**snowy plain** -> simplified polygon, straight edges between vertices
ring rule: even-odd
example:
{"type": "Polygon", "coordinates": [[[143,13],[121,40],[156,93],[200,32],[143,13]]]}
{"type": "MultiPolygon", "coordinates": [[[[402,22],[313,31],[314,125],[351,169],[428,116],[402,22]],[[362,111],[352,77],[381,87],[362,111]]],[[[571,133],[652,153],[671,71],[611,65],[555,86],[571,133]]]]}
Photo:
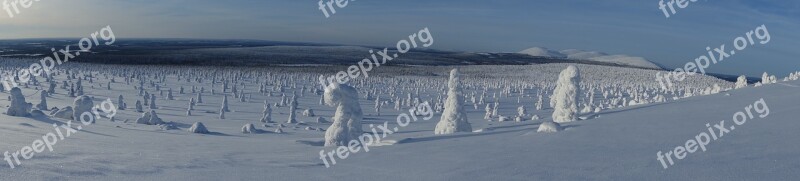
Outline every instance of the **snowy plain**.
{"type": "MultiPolygon", "coordinates": [[[[65,75],[74,74],[83,79],[84,94],[94,96],[95,103],[122,95],[129,109],[119,111],[114,122],[102,119],[54,145],[54,151],[38,153],[16,168],[0,167],[0,180],[761,180],[792,180],[800,176],[795,170],[800,167],[799,123],[794,122],[800,108],[800,81],[791,81],[727,91],[734,84],[706,76],[693,76],[679,86],[683,91],[664,92],[652,78],[657,70],[652,70],[576,64],[583,77],[581,84],[584,100],[593,92],[594,107],[602,106],[601,111],[582,114],[589,119],[563,124],[566,130],[555,133],[536,133],[538,125],[550,118],[552,110],[545,102],[542,110],[534,109],[539,94],[547,103],[559,71],[570,64],[550,64],[515,66],[405,66],[376,68],[370,78],[353,80],[352,85],[358,89],[364,116],[363,124],[396,124],[395,119],[407,106],[397,110],[394,102],[411,97],[435,103],[444,97],[448,71],[453,68],[461,68],[468,120],[476,132],[434,136],[433,130],[439,119],[439,112],[432,120],[414,122],[384,139],[388,144],[371,148],[370,152],[355,153],[327,169],[319,158],[319,150],[330,150],[320,145],[325,133],[316,128],[327,129],[330,123],[317,123],[318,116],[330,120],[334,108],[319,104],[317,77],[347,67],[288,67],[242,68],[176,66],[136,66],[71,63],[60,66],[55,80],[60,87],[48,100],[50,107],[72,106],[73,99],[61,87],[61,81],[75,82],[65,75]],[[709,145],[707,151],[690,155],[669,169],[663,169],[656,158],[656,151],[668,150],[705,130],[705,124],[725,119],[760,98],[765,99],[771,109],[769,117],[751,122],[709,145]],[[135,101],[142,99],[135,87],[141,80],[146,80],[145,90],[157,96],[159,118],[177,125],[177,130],[163,130],[158,126],[133,123],[141,115],[132,108],[135,101]],[[271,104],[281,102],[283,94],[290,98],[294,91],[298,96],[298,110],[313,109],[317,116],[297,116],[299,123],[285,123],[289,115],[287,106],[273,107],[272,123],[260,123],[265,99],[271,104]],[[484,119],[484,106],[499,102],[499,115],[515,116],[520,105],[528,109],[527,119],[521,122],[484,119]],[[192,86],[204,87],[203,103],[198,103],[191,116],[186,116],[192,86]],[[222,91],[222,80],[230,81],[247,95],[246,102],[239,102],[230,91],[222,91]],[[185,131],[195,122],[203,122],[212,134],[196,134],[185,131]],[[231,110],[220,120],[218,115],[223,95],[228,95],[231,110]],[[258,134],[242,134],[241,127],[250,122],[266,132],[258,134]],[[376,96],[386,100],[379,117],[374,109],[376,96]],[[483,97],[486,101],[474,108],[470,97],[483,97]],[[165,100],[166,90],[171,88],[176,100],[165,100]],[[112,77],[116,80],[108,91],[106,87],[112,77]],[[260,85],[265,85],[268,93],[259,92],[260,85]],[[123,79],[136,75],[128,85],[123,79]],[[721,90],[710,90],[714,85],[721,86],[721,90]],[[151,85],[158,85],[164,96],[151,85]],[[536,114],[541,120],[528,119],[536,114]],[[186,93],[177,93],[182,85],[186,93]],[[274,133],[279,126],[284,133],[274,133]]],[[[15,151],[54,129],[52,124],[63,124],[66,120],[48,117],[13,117],[0,114],[0,151],[15,151]]],[[[21,86],[27,101],[35,104],[39,102],[36,86],[21,86]]],[[[23,64],[3,66],[5,74],[23,64]]],[[[6,109],[9,101],[0,101],[0,109],[6,109]]],[[[5,98],[9,93],[3,92],[0,97],[5,98]]]]}

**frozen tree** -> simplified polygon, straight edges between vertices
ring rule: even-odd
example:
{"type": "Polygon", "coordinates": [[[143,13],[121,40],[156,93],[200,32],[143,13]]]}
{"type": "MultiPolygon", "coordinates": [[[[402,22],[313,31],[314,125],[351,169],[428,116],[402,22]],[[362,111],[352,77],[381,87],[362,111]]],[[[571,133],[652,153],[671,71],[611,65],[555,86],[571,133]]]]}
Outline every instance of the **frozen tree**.
{"type": "Polygon", "coordinates": [[[143,104],[146,106],[149,105],[150,97],[149,93],[146,92],[144,96],[143,97],[143,102],[144,100],[143,104]]]}
{"type": "Polygon", "coordinates": [[[270,104],[268,104],[265,100],[265,106],[264,108],[262,117],[260,121],[264,123],[272,123],[271,117],[272,111],[270,104]]]}
{"type": "Polygon", "coordinates": [[[297,101],[296,96],[292,96],[292,97],[289,104],[289,115],[288,119],[286,123],[295,123],[299,122],[296,120],[296,110],[298,105],[297,101]]]}
{"type": "Polygon", "coordinates": [[[485,110],[485,114],[484,119],[489,120],[491,120],[492,116],[492,106],[491,108],[490,104],[486,104],[485,110]]]}
{"type": "Polygon", "coordinates": [[[124,101],[123,98],[122,94],[121,96],[120,94],[118,97],[118,104],[117,102],[119,109],[120,110],[124,110],[128,107],[127,106],[124,101]]]}
{"type": "Polygon", "coordinates": [[[536,110],[542,110],[543,102],[543,97],[540,93],[538,96],[538,98],[536,104],[535,103],[536,110]]]}
{"type": "Polygon", "coordinates": [[[578,70],[575,66],[571,65],[561,72],[554,92],[552,98],[551,104],[553,104],[554,111],[552,116],[554,122],[559,123],[575,121],[578,115],[578,111],[577,102],[580,91],[578,86],[580,81],[580,74],[578,70]]]}
{"type": "Polygon", "coordinates": [[[142,104],[140,100],[137,100],[135,104],[136,113],[137,112],[141,112],[139,113],[143,112],[143,108],[142,104]]]}
{"type": "Polygon", "coordinates": [[[36,108],[40,110],[49,110],[47,102],[47,99],[48,91],[42,91],[40,95],[40,99],[41,99],[40,103],[36,105],[36,108]]]}
{"type": "Polygon", "coordinates": [[[450,78],[448,84],[448,88],[447,98],[445,103],[445,107],[439,122],[437,124],[434,131],[435,134],[451,134],[457,132],[472,132],[472,128],[467,118],[466,113],[463,107],[462,92],[460,82],[460,77],[458,69],[453,69],[450,73],[450,78]]]}
{"type": "Polygon", "coordinates": [[[747,76],[746,78],[743,74],[742,76],[738,76],[740,77],[736,79],[736,89],[739,89],[747,87],[747,76]]]}
{"type": "Polygon", "coordinates": [[[222,108],[221,112],[230,112],[228,105],[228,101],[227,96],[226,94],[223,98],[223,100],[221,110],[222,108]]]}
{"type": "Polygon", "coordinates": [[[219,119],[225,119],[225,110],[224,110],[225,108],[224,107],[220,109],[219,114],[219,119]]]}
{"type": "Polygon", "coordinates": [[[79,96],[74,100],[73,105],[73,121],[81,121],[81,116],[85,113],[91,113],[89,114],[91,118],[87,120],[93,120],[95,119],[93,114],[92,113],[91,115],[94,104],[92,98],[88,96],[79,96]]]}
{"type": "Polygon", "coordinates": [[[195,104],[195,100],[194,98],[190,98],[189,103],[188,111],[189,109],[189,111],[194,110],[194,107],[196,103],[195,104]]]}
{"type": "Polygon", "coordinates": [[[527,115],[527,111],[525,107],[526,106],[520,106],[520,108],[519,106],[517,110],[518,112],[518,116],[522,117],[527,115]]]}
{"type": "Polygon", "coordinates": [[[496,98],[495,103],[493,103],[492,116],[492,117],[496,117],[500,115],[498,114],[499,108],[499,102],[496,98]]]}
{"type": "Polygon", "coordinates": [[[171,87],[168,91],[167,98],[169,100],[174,100],[173,94],[172,91],[171,87]]]}
{"type": "Polygon", "coordinates": [[[351,140],[358,139],[356,138],[362,134],[361,122],[363,118],[363,113],[360,105],[358,101],[358,93],[355,88],[345,85],[341,85],[335,82],[325,88],[324,96],[326,105],[337,108],[332,118],[333,122],[331,126],[326,130],[325,137],[325,146],[345,146],[351,140]]]}
{"type": "Polygon", "coordinates": [[[772,81],[771,81],[768,73],[766,72],[765,71],[762,75],[762,77],[761,81],[762,85],[764,85],[772,83],[772,81]]]}
{"type": "Polygon", "coordinates": [[[156,97],[157,96],[153,95],[151,96],[150,97],[150,103],[149,108],[152,109],[158,109],[156,105],[156,97]]]}
{"type": "Polygon", "coordinates": [[[13,87],[10,92],[11,104],[8,109],[6,113],[7,115],[17,117],[23,117],[30,116],[31,108],[32,108],[32,104],[25,101],[25,97],[22,93],[21,89],[17,87],[13,87]]]}
{"type": "Polygon", "coordinates": [[[375,111],[378,116],[380,116],[381,102],[380,96],[377,96],[375,100],[375,111]]]}

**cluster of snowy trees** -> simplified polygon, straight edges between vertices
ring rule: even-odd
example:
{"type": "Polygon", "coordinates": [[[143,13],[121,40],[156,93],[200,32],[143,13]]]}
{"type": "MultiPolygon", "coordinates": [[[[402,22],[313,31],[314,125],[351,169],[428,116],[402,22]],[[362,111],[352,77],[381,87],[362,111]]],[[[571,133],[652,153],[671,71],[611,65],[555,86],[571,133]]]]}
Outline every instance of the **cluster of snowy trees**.
{"type": "MultiPolygon", "coordinates": [[[[701,75],[689,76],[672,90],[664,90],[651,78],[657,71],[653,70],[574,64],[551,64],[516,66],[466,66],[455,69],[451,67],[395,67],[376,72],[368,78],[353,79],[346,85],[318,86],[317,77],[329,73],[329,68],[311,67],[281,68],[257,68],[225,67],[89,65],[76,62],[62,65],[46,75],[21,84],[7,92],[10,103],[6,115],[22,117],[41,114],[50,110],[49,116],[72,120],[77,113],[93,109],[82,105],[86,97],[98,92],[111,92],[117,94],[104,96],[115,97],[118,109],[138,114],[132,123],[160,126],[165,129],[173,129],[175,125],[159,116],[165,103],[180,102],[188,117],[211,115],[219,119],[207,119],[203,121],[227,121],[240,120],[246,113],[237,111],[244,103],[263,103],[263,110],[242,126],[242,133],[262,133],[254,123],[273,128],[275,133],[284,132],[285,125],[300,126],[307,122],[330,124],[327,129],[306,127],[306,130],[325,132],[325,145],[340,145],[362,134],[361,121],[365,116],[389,115],[429,102],[435,112],[441,115],[432,134],[448,134],[474,131],[466,111],[483,109],[485,121],[512,121],[545,120],[541,127],[543,132],[559,131],[561,123],[579,120],[579,115],[628,106],[660,102],[694,96],[713,94],[747,86],[747,77],[740,77],[736,84],[701,75]],[[332,115],[318,115],[308,105],[325,104],[335,110],[332,115]],[[49,105],[47,99],[54,96],[77,100],[71,105],[49,105]],[[22,93],[34,92],[39,99],[38,105],[26,101],[31,97],[22,93]],[[537,114],[545,114],[552,110],[552,117],[544,119],[537,114]],[[272,120],[277,115],[288,115],[280,120],[272,120]],[[373,108],[362,111],[361,103],[373,108]],[[316,101],[302,102],[309,99],[316,101]]],[[[14,73],[29,63],[23,61],[2,61],[0,65],[0,78],[19,79],[14,73]]],[[[758,86],[778,82],[777,76],[765,74],[758,86]]],[[[196,121],[190,132],[208,133],[208,127],[196,121]]],[[[800,72],[791,74],[783,80],[797,80],[800,76],[800,72]]]]}

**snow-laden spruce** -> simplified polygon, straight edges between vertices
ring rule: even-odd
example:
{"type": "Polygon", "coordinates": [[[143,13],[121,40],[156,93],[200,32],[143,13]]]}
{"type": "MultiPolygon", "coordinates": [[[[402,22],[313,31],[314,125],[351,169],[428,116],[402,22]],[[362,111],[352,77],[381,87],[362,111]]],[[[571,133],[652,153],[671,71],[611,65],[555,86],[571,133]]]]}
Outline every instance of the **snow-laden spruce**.
{"type": "Polygon", "coordinates": [[[579,85],[580,81],[580,74],[578,69],[574,66],[570,65],[560,73],[555,90],[551,99],[551,105],[553,106],[554,110],[552,118],[554,122],[559,123],[569,122],[577,120],[578,114],[578,97],[580,94],[580,89],[579,85]]]}
{"type": "Polygon", "coordinates": [[[341,85],[335,82],[325,88],[324,96],[326,105],[336,108],[334,115],[332,118],[333,122],[331,126],[326,130],[325,137],[325,146],[346,146],[349,141],[355,139],[362,134],[362,127],[361,122],[363,118],[363,113],[360,105],[358,101],[358,93],[355,88],[345,85],[341,85]]]}
{"type": "Polygon", "coordinates": [[[22,93],[20,88],[16,87],[13,87],[10,92],[11,104],[8,109],[6,113],[8,116],[23,117],[30,116],[32,105],[31,103],[26,102],[25,97],[22,93]]]}
{"type": "Polygon", "coordinates": [[[289,111],[289,115],[288,119],[286,123],[298,123],[298,121],[296,119],[297,105],[298,107],[297,99],[295,95],[294,95],[291,97],[289,111]]]}
{"type": "Polygon", "coordinates": [[[746,76],[742,75],[737,78],[737,82],[735,84],[735,89],[738,89],[743,88],[748,86],[747,80],[746,76]]]}
{"type": "Polygon", "coordinates": [[[260,122],[267,123],[273,123],[272,118],[271,120],[272,110],[271,106],[265,99],[265,104],[262,117],[260,121],[260,122]]]}
{"type": "Polygon", "coordinates": [[[448,88],[447,99],[445,103],[445,107],[440,120],[437,124],[434,131],[435,134],[451,134],[457,132],[472,132],[472,128],[467,118],[466,113],[463,107],[462,92],[460,82],[460,77],[458,69],[453,69],[450,73],[450,78],[448,84],[448,88]]]}
{"type": "Polygon", "coordinates": [[[40,95],[40,103],[36,105],[36,108],[40,110],[49,110],[47,102],[47,99],[48,91],[42,91],[40,95]]]}
{"type": "Polygon", "coordinates": [[[86,120],[92,120],[96,119],[92,113],[92,109],[94,105],[92,98],[84,95],[85,96],[80,96],[75,99],[73,105],[73,121],[81,121],[81,118],[82,114],[87,113],[91,117],[87,117],[86,120]]]}

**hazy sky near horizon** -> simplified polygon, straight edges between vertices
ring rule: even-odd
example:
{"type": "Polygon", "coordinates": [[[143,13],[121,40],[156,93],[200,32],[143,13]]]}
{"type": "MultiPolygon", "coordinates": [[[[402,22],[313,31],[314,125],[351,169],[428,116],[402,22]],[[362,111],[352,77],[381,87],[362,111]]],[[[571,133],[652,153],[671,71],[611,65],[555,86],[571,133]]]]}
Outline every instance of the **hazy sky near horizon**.
{"type": "Polygon", "coordinates": [[[329,43],[394,47],[396,42],[425,27],[429,28],[435,40],[431,49],[488,52],[515,52],[532,47],[545,47],[556,50],[567,49],[580,49],[644,57],[668,67],[678,67],[706,53],[706,47],[716,48],[723,44],[731,51],[734,38],[765,24],[772,38],[768,44],[751,46],[720,63],[711,66],[708,71],[717,73],[758,75],[766,71],[778,73],[780,78],[800,69],[800,1],[742,0],[715,1],[699,0],[666,19],[658,6],[658,0],[499,0],[495,1],[461,0],[441,0],[437,1],[415,0],[394,1],[382,0],[354,0],[327,19],[318,8],[318,0],[230,0],[222,1],[200,0],[40,0],[11,19],[3,9],[0,13],[0,39],[71,37],[83,37],[107,25],[112,27],[117,38],[182,38],[249,39],[329,43]]]}

